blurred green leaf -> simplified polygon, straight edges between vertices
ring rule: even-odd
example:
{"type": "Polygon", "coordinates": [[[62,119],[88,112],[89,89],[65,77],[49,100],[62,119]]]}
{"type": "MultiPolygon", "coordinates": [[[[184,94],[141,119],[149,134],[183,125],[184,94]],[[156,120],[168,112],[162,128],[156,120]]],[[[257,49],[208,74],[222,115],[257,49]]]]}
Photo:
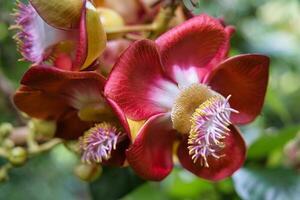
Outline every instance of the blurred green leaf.
{"type": "Polygon", "coordinates": [[[182,199],[183,198],[195,198],[201,196],[203,200],[204,199],[208,199],[204,197],[208,195],[208,194],[215,193],[214,186],[212,183],[198,177],[185,170],[174,169],[172,173],[168,176],[168,178],[161,183],[162,186],[168,195],[174,198],[182,199]]]}
{"type": "Polygon", "coordinates": [[[49,153],[42,154],[29,160],[29,162],[23,167],[13,169],[9,174],[10,180],[5,183],[1,183],[0,190],[0,199],[11,200],[23,200],[27,199],[34,200],[73,200],[90,199],[89,196],[87,184],[81,181],[73,175],[73,166],[77,163],[77,158],[73,154],[66,150],[63,146],[59,146],[49,153]]]}
{"type": "Polygon", "coordinates": [[[297,126],[291,126],[274,133],[269,133],[262,136],[258,139],[249,147],[248,152],[248,156],[247,154],[248,159],[252,159],[259,158],[267,157],[273,151],[277,149],[282,148],[287,142],[295,137],[297,133],[300,129],[300,125],[295,125],[297,126]]]}
{"type": "Polygon", "coordinates": [[[293,170],[281,168],[273,169],[261,169],[247,168],[243,168],[236,172],[233,177],[235,188],[240,197],[245,200],[295,200],[299,199],[300,189],[300,175],[293,171],[293,170]]]}
{"type": "Polygon", "coordinates": [[[2,23],[0,23],[0,42],[4,40],[8,35],[8,28],[6,24],[2,23]]]}
{"type": "Polygon", "coordinates": [[[131,169],[127,168],[113,168],[109,167],[111,168],[105,168],[103,169],[103,173],[96,181],[91,183],[90,186],[91,196],[92,194],[93,199],[99,199],[112,200],[119,199],[127,194],[137,187],[144,183],[144,181],[135,175],[133,171],[131,169]]]}
{"type": "Polygon", "coordinates": [[[158,183],[148,183],[150,182],[146,183],[136,189],[128,195],[121,199],[124,200],[163,200],[169,199],[167,195],[165,193],[161,188],[158,183]]]}
{"type": "Polygon", "coordinates": [[[283,101],[280,100],[280,96],[270,85],[267,92],[266,101],[266,105],[270,107],[274,113],[275,113],[279,116],[281,120],[287,124],[290,122],[291,122],[291,117],[287,109],[286,110],[286,106],[283,101]]]}

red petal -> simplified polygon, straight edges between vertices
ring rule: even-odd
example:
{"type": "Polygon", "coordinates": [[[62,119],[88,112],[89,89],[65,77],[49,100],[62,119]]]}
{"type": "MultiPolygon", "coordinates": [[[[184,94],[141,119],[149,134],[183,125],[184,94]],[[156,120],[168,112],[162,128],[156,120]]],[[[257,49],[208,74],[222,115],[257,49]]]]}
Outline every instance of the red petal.
{"type": "MultiPolygon", "coordinates": [[[[235,28],[232,26],[227,26],[223,25],[225,29],[224,30],[226,34],[226,41],[220,49],[220,50],[216,56],[211,61],[206,67],[206,68],[213,69],[217,68],[218,64],[227,58],[230,48],[230,39],[232,35],[235,31],[235,28]]],[[[223,21],[219,19],[220,23],[224,23],[223,21]]]]}
{"type": "Polygon", "coordinates": [[[92,125],[91,123],[85,122],[79,119],[78,115],[76,110],[67,110],[64,115],[63,115],[58,119],[57,124],[56,132],[55,136],[60,138],[67,139],[76,139],[81,136],[82,136],[85,131],[89,129],[92,125]]]}
{"type": "Polygon", "coordinates": [[[225,156],[215,159],[209,155],[208,160],[209,168],[201,166],[199,159],[195,164],[192,160],[187,147],[187,138],[183,141],[181,143],[178,149],[178,156],[182,166],[194,174],[198,176],[209,180],[216,181],[226,178],[230,176],[237,170],[242,166],[245,159],[246,149],[245,143],[242,137],[239,132],[234,126],[230,126],[231,131],[229,136],[226,137],[225,141],[226,147],[220,152],[220,156],[222,154],[225,156]]]}
{"type": "Polygon", "coordinates": [[[120,123],[124,129],[129,139],[130,138],[131,140],[131,137],[129,125],[127,121],[126,117],[124,113],[121,109],[116,102],[109,98],[106,99],[110,106],[113,110],[117,117],[120,123]]]}
{"type": "Polygon", "coordinates": [[[147,180],[159,181],[166,177],[169,174],[173,167],[172,156],[172,149],[175,138],[176,133],[172,130],[170,123],[168,122],[169,118],[166,114],[159,114],[150,118],[144,125],[139,132],[138,135],[133,144],[126,152],[128,162],[135,172],[141,177],[147,180]]]}
{"type": "Polygon", "coordinates": [[[208,85],[210,85],[212,89],[220,93],[225,97],[232,95],[229,102],[230,102],[231,107],[239,111],[238,114],[232,112],[231,119],[233,123],[241,124],[245,124],[250,122],[254,120],[261,111],[264,101],[268,80],[269,62],[269,58],[265,56],[259,55],[241,55],[234,57],[230,58],[219,65],[217,69],[214,70],[208,79],[208,85]]]}
{"type": "Polygon", "coordinates": [[[66,95],[69,90],[82,85],[90,85],[98,88],[99,92],[103,89],[105,79],[95,72],[74,72],[61,70],[57,68],[51,67],[39,66],[31,67],[25,74],[21,82],[23,85],[17,92],[14,97],[14,101],[17,107],[22,111],[33,117],[45,119],[50,119],[54,120],[56,119],[69,108],[71,107],[69,100],[66,95]]]}
{"type": "Polygon", "coordinates": [[[105,79],[99,74],[95,72],[88,71],[80,72],[68,71],[48,66],[34,66],[29,69],[24,75],[21,81],[21,84],[25,85],[34,89],[41,89],[44,91],[56,93],[71,83],[75,85],[80,83],[80,81],[89,82],[94,82],[102,91],[105,83],[105,79]]]}
{"type": "Polygon", "coordinates": [[[216,57],[220,57],[220,54],[223,54],[228,51],[228,42],[229,38],[227,32],[223,26],[218,20],[207,15],[201,15],[191,19],[167,32],[158,38],[156,42],[160,48],[163,60],[163,65],[169,74],[176,79],[175,71],[174,67],[176,66],[183,70],[193,68],[197,69],[200,81],[203,77],[210,69],[205,67],[216,57]]]}
{"type": "Polygon", "coordinates": [[[105,94],[119,104],[129,118],[136,120],[146,119],[153,115],[166,111],[166,108],[162,107],[156,101],[157,98],[152,97],[153,90],[157,89],[164,90],[158,85],[162,82],[172,84],[168,79],[164,77],[160,61],[159,55],[157,51],[155,43],[149,40],[142,40],[134,43],[123,53],[115,65],[105,87],[105,94]]]}
{"type": "Polygon", "coordinates": [[[17,107],[17,108],[31,116],[37,118],[48,120],[54,120],[58,118],[62,113],[66,111],[67,107],[66,103],[62,98],[58,96],[54,96],[43,91],[39,90],[32,89],[26,86],[21,86],[17,91],[14,96],[14,102],[17,107]]]}

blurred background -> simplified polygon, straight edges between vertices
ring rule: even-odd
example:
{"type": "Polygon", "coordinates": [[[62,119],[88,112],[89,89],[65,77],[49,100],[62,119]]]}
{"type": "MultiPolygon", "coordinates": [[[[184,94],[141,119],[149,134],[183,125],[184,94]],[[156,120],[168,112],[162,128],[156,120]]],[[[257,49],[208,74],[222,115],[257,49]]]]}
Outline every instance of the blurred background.
{"type": "MultiPolygon", "coordinates": [[[[78,162],[77,158],[63,147],[59,146],[50,152],[31,159],[25,166],[11,170],[8,182],[0,183],[0,199],[15,200],[31,199],[36,200],[102,199],[147,200],[173,199],[210,200],[232,199],[275,200],[295,200],[300,198],[300,68],[300,0],[202,0],[193,13],[206,13],[218,17],[223,17],[226,23],[235,26],[237,30],[232,39],[232,48],[231,55],[243,53],[262,53],[271,57],[270,77],[264,110],[254,123],[241,128],[249,148],[247,160],[243,168],[234,174],[232,178],[216,183],[209,182],[198,178],[176,166],[171,175],[160,183],[144,182],[136,177],[130,170],[105,169],[100,179],[90,184],[84,182],[73,176],[73,168],[78,162]]],[[[29,66],[26,62],[17,62],[21,57],[12,38],[14,32],[7,30],[13,22],[11,13],[15,5],[13,0],[0,0],[0,123],[9,122],[18,125],[19,119],[12,105],[9,101],[9,96],[18,85],[22,75],[29,66]]],[[[0,158],[0,165],[4,162],[0,158]]]]}

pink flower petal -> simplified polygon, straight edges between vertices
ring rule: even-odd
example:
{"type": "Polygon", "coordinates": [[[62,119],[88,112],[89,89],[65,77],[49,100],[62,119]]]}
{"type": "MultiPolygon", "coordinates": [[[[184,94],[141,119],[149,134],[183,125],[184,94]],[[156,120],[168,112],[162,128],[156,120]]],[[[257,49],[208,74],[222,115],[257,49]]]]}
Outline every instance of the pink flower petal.
{"type": "Polygon", "coordinates": [[[187,147],[187,139],[183,140],[180,145],[178,149],[178,156],[182,166],[194,174],[198,176],[209,180],[216,181],[221,180],[230,176],[237,170],[242,166],[245,159],[246,149],[245,143],[242,137],[239,132],[234,126],[230,126],[231,131],[229,136],[226,137],[225,142],[226,147],[219,153],[225,155],[219,159],[215,159],[211,156],[208,157],[209,168],[202,166],[199,160],[195,163],[194,163],[189,154],[189,151],[187,147]]]}
{"type": "Polygon", "coordinates": [[[112,72],[109,77],[105,89],[105,93],[121,107],[129,118],[136,120],[146,119],[153,115],[164,112],[166,112],[171,109],[173,102],[172,102],[178,91],[177,86],[174,84],[165,76],[161,66],[159,54],[158,54],[155,43],[149,40],[142,40],[134,43],[123,53],[115,65],[112,72]]]}
{"type": "MultiPolygon", "coordinates": [[[[166,69],[168,74],[170,74],[174,79],[178,81],[178,76],[188,70],[198,73],[198,81],[201,81],[204,75],[210,70],[207,66],[213,67],[209,64],[215,59],[218,60],[224,56],[228,50],[228,44],[229,40],[228,33],[220,21],[207,15],[200,15],[189,20],[165,33],[156,40],[162,55],[162,59],[163,65],[166,69]]],[[[188,82],[189,77],[187,74],[186,78],[188,82]]]]}
{"type": "Polygon", "coordinates": [[[147,180],[159,181],[166,177],[169,174],[173,167],[172,156],[173,142],[174,142],[176,133],[173,132],[170,122],[169,115],[163,114],[159,114],[150,118],[144,125],[139,132],[139,133],[132,146],[128,149],[126,153],[128,162],[135,172],[141,177],[147,180]]]}
{"type": "Polygon", "coordinates": [[[249,54],[247,55],[243,55],[237,56],[230,58],[219,65],[210,75],[207,81],[211,88],[226,97],[229,95],[232,95],[229,101],[231,107],[239,111],[239,113],[232,113],[231,118],[233,123],[241,124],[245,124],[250,122],[254,120],[261,111],[264,101],[268,80],[269,62],[269,58],[265,56],[259,55],[253,55],[249,54]]]}

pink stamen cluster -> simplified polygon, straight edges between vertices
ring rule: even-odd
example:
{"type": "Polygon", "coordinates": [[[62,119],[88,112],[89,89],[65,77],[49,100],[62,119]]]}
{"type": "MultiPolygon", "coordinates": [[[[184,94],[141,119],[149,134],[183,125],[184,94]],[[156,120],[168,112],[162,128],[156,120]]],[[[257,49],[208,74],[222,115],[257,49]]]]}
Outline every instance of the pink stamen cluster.
{"type": "Polygon", "coordinates": [[[210,98],[200,105],[195,111],[193,115],[191,120],[192,126],[189,137],[188,143],[189,153],[191,156],[193,161],[195,162],[199,159],[202,166],[209,167],[208,160],[207,161],[208,156],[212,156],[213,158],[218,159],[223,156],[218,153],[225,147],[225,143],[223,141],[230,131],[231,130],[227,127],[231,124],[230,119],[230,113],[233,112],[237,113],[239,112],[231,108],[230,107],[229,102],[230,95],[226,99],[221,96],[217,95],[210,98]]]}
{"type": "Polygon", "coordinates": [[[33,32],[35,24],[31,24],[35,21],[32,18],[37,17],[33,7],[30,5],[26,5],[22,2],[18,2],[17,5],[17,9],[14,14],[14,15],[16,19],[16,24],[11,27],[14,28],[21,30],[19,32],[15,34],[14,38],[16,41],[18,48],[18,49],[26,60],[31,61],[37,61],[41,60],[40,52],[35,54],[32,50],[35,41],[34,38],[35,37],[32,32],[33,32]]]}
{"type": "Polygon", "coordinates": [[[83,152],[82,157],[82,162],[87,163],[100,163],[105,160],[108,160],[111,156],[112,151],[116,149],[117,142],[120,135],[120,132],[117,131],[117,128],[108,123],[104,122],[103,123],[97,124],[92,128],[88,130],[80,140],[80,145],[83,152]]]}

